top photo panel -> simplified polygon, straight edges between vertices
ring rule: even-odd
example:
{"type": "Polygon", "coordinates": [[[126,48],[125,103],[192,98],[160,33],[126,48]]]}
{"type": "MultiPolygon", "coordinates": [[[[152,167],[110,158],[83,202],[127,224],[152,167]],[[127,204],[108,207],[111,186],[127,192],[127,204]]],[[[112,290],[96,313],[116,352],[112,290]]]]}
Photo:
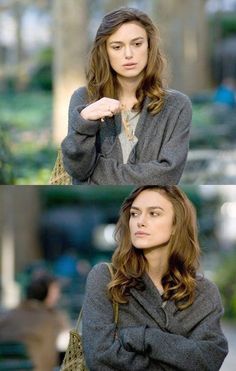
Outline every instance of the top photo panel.
{"type": "Polygon", "coordinates": [[[179,0],[150,0],[130,1],[114,0],[72,1],[57,0],[37,2],[31,0],[23,1],[2,1],[0,3],[0,184],[25,185],[136,185],[219,184],[236,184],[236,0],[227,1],[209,0],[190,0],[186,3],[179,0]]]}

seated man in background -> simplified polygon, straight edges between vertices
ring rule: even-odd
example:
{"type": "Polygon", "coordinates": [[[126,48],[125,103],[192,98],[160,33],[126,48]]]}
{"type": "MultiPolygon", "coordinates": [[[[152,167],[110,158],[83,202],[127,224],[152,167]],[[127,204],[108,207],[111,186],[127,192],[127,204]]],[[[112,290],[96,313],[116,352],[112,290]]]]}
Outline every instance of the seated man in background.
{"type": "Polygon", "coordinates": [[[26,298],[16,308],[9,311],[0,318],[0,341],[18,341],[24,343],[32,360],[35,367],[35,371],[52,371],[54,367],[58,365],[58,352],[56,346],[58,336],[61,332],[67,330],[69,333],[70,324],[66,315],[58,311],[55,307],[60,296],[60,286],[58,281],[54,277],[44,274],[36,278],[33,278],[26,290],[26,298]]]}

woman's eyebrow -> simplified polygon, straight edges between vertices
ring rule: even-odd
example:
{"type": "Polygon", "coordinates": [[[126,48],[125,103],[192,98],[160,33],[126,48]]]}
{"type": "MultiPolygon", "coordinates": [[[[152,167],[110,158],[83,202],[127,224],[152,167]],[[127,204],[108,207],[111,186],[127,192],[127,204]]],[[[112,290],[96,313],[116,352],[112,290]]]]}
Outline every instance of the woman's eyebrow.
{"type": "MultiPolygon", "coordinates": [[[[164,209],[162,207],[158,206],[151,206],[146,209],[151,210],[158,209],[164,211],[164,209]]],[[[135,206],[131,206],[131,211],[132,209],[136,210],[140,210],[141,209],[135,206]]]]}
{"type": "MultiPolygon", "coordinates": [[[[131,40],[131,42],[134,42],[140,40],[140,41],[145,39],[143,38],[145,37],[138,37],[131,40]]],[[[123,42],[121,41],[112,41],[108,44],[112,45],[110,44],[116,43],[123,44],[123,42]]]]}

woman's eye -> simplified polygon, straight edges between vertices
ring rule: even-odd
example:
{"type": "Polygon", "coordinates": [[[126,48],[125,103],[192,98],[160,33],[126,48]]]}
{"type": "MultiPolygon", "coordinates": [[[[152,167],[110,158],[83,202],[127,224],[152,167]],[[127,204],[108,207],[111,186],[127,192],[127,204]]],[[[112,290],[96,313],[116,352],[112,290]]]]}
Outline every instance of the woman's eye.
{"type": "Polygon", "coordinates": [[[130,216],[133,217],[137,216],[138,215],[137,212],[130,212],[130,216]]]}
{"type": "Polygon", "coordinates": [[[113,48],[112,46],[113,50],[118,50],[122,47],[120,46],[113,46],[113,48]]]}
{"type": "Polygon", "coordinates": [[[143,44],[141,42],[137,42],[136,44],[135,42],[135,46],[141,46],[143,44]]]}
{"type": "Polygon", "coordinates": [[[158,212],[151,212],[151,216],[159,216],[162,215],[158,212]]]}

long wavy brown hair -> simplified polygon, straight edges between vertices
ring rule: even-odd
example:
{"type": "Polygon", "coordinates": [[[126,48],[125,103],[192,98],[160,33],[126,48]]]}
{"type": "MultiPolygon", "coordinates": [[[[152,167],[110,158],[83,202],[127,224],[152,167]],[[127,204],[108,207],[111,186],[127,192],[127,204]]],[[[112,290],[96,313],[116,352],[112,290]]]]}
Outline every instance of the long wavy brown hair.
{"type": "Polygon", "coordinates": [[[119,90],[119,86],[115,71],[112,68],[109,61],[106,44],[107,40],[119,27],[125,23],[134,21],[139,23],[147,32],[149,52],[147,65],[144,72],[143,78],[136,90],[136,97],[138,101],[134,108],[136,111],[141,111],[146,95],[151,99],[148,105],[148,110],[152,115],[157,113],[163,108],[165,94],[164,69],[166,60],[163,53],[160,48],[160,40],[159,31],[148,16],[143,12],[135,8],[123,7],[105,15],[98,29],[89,57],[88,65],[86,70],[87,86],[89,102],[93,102],[105,97],[109,97],[114,99],[118,99],[119,90]]]}
{"type": "Polygon", "coordinates": [[[112,260],[115,273],[113,278],[108,285],[108,290],[110,298],[114,301],[121,303],[126,303],[128,299],[130,288],[135,287],[141,289],[143,284],[142,277],[148,269],[148,262],[143,253],[143,249],[137,249],[132,245],[129,227],[130,209],[134,201],[139,194],[145,190],[153,190],[159,192],[171,202],[174,210],[174,221],[173,219],[174,233],[171,235],[169,243],[170,249],[168,265],[168,269],[165,273],[162,279],[162,284],[164,289],[163,300],[173,300],[179,309],[183,309],[193,304],[196,285],[196,274],[199,267],[200,248],[198,241],[197,224],[195,208],[185,194],[176,186],[144,186],[136,189],[132,192],[124,202],[121,208],[120,217],[116,227],[115,236],[117,243],[117,247],[113,255],[112,260]]]}

